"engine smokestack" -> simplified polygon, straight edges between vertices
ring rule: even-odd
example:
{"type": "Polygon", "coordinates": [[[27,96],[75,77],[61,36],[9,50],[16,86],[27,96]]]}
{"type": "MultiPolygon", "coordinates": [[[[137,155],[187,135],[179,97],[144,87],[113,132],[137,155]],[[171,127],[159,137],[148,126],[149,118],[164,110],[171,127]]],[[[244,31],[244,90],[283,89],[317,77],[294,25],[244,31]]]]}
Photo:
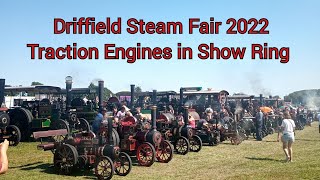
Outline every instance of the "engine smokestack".
{"type": "Polygon", "coordinates": [[[72,82],[73,84],[72,78],[71,76],[67,76],[65,80],[66,80],[66,110],[68,113],[71,108],[71,104],[72,88],[72,82]]]}
{"type": "Polygon", "coordinates": [[[99,107],[100,111],[103,107],[103,103],[104,89],[104,81],[100,80],[99,82],[98,80],[98,93],[99,107]]]}
{"type": "Polygon", "coordinates": [[[153,105],[156,105],[157,103],[157,90],[153,90],[152,95],[152,101],[153,105]]]}
{"type": "Polygon", "coordinates": [[[156,114],[157,106],[152,106],[151,109],[151,113],[152,127],[155,131],[157,127],[156,122],[156,114]]]}
{"type": "Polygon", "coordinates": [[[184,110],[183,112],[184,122],[184,126],[190,125],[189,124],[189,116],[188,118],[189,113],[188,110],[189,106],[185,105],[184,107],[183,105],[184,110]]]}
{"type": "Polygon", "coordinates": [[[131,92],[130,90],[131,94],[131,99],[130,104],[130,108],[133,109],[134,105],[134,100],[135,86],[133,83],[131,86],[130,84],[131,88],[131,92]]]}

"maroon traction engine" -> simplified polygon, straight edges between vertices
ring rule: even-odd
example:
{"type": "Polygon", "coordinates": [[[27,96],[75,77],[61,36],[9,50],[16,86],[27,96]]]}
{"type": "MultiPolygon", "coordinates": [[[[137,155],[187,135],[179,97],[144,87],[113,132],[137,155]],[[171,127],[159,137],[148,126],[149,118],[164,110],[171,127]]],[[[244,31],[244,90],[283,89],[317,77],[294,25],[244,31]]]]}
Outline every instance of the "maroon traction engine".
{"type": "MultiPolygon", "coordinates": [[[[69,174],[76,168],[86,169],[89,168],[94,168],[94,172],[98,179],[111,179],[115,171],[118,175],[123,176],[127,175],[131,170],[132,166],[132,162],[130,156],[123,152],[121,152],[119,147],[113,145],[113,139],[111,138],[107,141],[102,138],[103,137],[96,138],[94,132],[88,131],[90,132],[85,132],[74,134],[71,136],[67,135],[63,141],[37,145],[39,146],[37,147],[44,150],[51,150],[54,154],[54,166],[56,171],[60,174],[69,174]],[[101,142],[109,142],[109,144],[104,144],[101,142]]],[[[49,137],[49,136],[66,135],[67,131],[65,129],[61,130],[33,132],[34,138],[49,137]]],[[[112,119],[109,117],[108,122],[109,126],[108,127],[110,133],[109,137],[111,137],[112,127],[112,119]]]]}
{"type": "Polygon", "coordinates": [[[154,162],[156,160],[160,162],[167,163],[172,159],[173,153],[173,147],[170,142],[163,138],[161,133],[156,130],[156,106],[152,106],[152,114],[151,118],[152,122],[152,129],[143,129],[141,124],[138,123],[134,117],[127,117],[121,121],[119,131],[120,138],[119,142],[121,150],[122,150],[131,154],[135,154],[138,162],[142,166],[147,166],[147,167],[151,166],[154,162]]]}

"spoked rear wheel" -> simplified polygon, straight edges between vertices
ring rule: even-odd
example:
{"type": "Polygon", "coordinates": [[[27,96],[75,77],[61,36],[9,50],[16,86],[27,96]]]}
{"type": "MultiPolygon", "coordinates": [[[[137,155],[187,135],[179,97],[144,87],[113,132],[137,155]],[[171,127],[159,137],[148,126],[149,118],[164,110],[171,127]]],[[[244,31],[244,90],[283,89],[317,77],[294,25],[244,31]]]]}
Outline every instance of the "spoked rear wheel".
{"type": "Polygon", "coordinates": [[[132,166],[132,161],[129,155],[123,152],[120,152],[119,157],[115,159],[115,163],[114,161],[115,167],[115,172],[120,176],[125,176],[130,173],[132,166]]]}
{"type": "Polygon", "coordinates": [[[193,135],[191,139],[190,140],[190,151],[195,152],[199,152],[201,150],[202,146],[202,141],[200,137],[196,135],[194,137],[193,135]]]}
{"type": "MultiPolygon", "coordinates": [[[[62,129],[66,129],[68,133],[70,132],[69,123],[68,125],[67,121],[61,119],[59,120],[58,120],[55,122],[54,123],[51,128],[51,129],[56,130],[62,129]]],[[[66,135],[56,135],[58,136],[53,136],[52,139],[54,142],[60,142],[65,139],[66,135]]]]}
{"type": "Polygon", "coordinates": [[[71,145],[67,144],[65,144],[61,146],[55,151],[54,158],[54,165],[55,169],[58,173],[65,174],[70,174],[77,163],[78,161],[78,153],[75,147],[71,145]]]}
{"type": "Polygon", "coordinates": [[[112,178],[114,173],[114,166],[112,160],[108,157],[104,156],[99,158],[98,158],[95,169],[95,174],[99,180],[108,180],[112,178]]]}
{"type": "Polygon", "coordinates": [[[174,147],[177,153],[180,154],[184,155],[188,153],[190,148],[190,143],[188,139],[182,136],[180,136],[176,141],[174,144],[174,147]]]}
{"type": "Polygon", "coordinates": [[[75,125],[76,130],[82,132],[82,131],[89,132],[90,128],[90,126],[87,120],[83,118],[80,118],[78,124],[75,125]]]}

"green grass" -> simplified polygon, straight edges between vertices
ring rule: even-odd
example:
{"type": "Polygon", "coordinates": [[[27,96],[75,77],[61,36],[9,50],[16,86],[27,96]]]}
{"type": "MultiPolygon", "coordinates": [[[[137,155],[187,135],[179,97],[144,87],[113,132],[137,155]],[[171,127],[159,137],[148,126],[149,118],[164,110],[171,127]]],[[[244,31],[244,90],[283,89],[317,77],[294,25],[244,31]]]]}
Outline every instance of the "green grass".
{"type": "MultiPolygon", "coordinates": [[[[215,147],[204,146],[202,150],[198,153],[189,153],[185,156],[174,154],[173,160],[167,164],[156,163],[151,167],[144,167],[134,166],[130,174],[125,177],[120,177],[115,175],[113,179],[209,179],[320,179],[320,136],[318,128],[318,122],[314,122],[312,127],[307,127],[302,131],[297,131],[296,136],[296,140],[293,147],[293,158],[294,162],[288,163],[284,162],[285,157],[280,143],[276,141],[276,134],[270,135],[261,142],[250,139],[245,141],[238,146],[232,145],[227,142],[215,147]]],[[[46,152],[36,149],[37,142],[30,143],[22,143],[15,147],[10,147],[8,152],[9,160],[9,171],[4,175],[0,175],[1,179],[83,179],[95,179],[91,172],[79,172],[72,176],[55,175],[51,167],[53,156],[51,152],[46,152]]]]}

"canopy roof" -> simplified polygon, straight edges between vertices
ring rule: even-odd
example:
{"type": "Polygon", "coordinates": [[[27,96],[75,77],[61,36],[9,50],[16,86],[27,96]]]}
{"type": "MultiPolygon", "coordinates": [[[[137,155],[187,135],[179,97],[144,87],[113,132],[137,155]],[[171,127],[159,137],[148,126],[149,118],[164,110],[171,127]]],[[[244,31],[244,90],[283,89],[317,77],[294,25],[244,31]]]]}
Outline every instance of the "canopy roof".
{"type": "Polygon", "coordinates": [[[30,93],[48,94],[53,93],[57,93],[61,91],[61,89],[60,87],[52,86],[40,85],[36,85],[38,86],[19,87],[5,87],[5,92],[8,93],[18,93],[23,92],[30,93]]]}
{"type": "Polygon", "coordinates": [[[229,95],[229,92],[225,90],[220,90],[222,91],[216,90],[201,90],[199,91],[187,91],[182,93],[185,95],[207,95],[220,94],[222,92],[227,93],[225,94],[229,95]]]}
{"type": "Polygon", "coordinates": [[[253,99],[254,97],[254,95],[248,95],[245,94],[241,95],[236,95],[228,96],[228,99],[253,99]]]}
{"type": "MultiPolygon", "coordinates": [[[[86,88],[72,88],[72,93],[75,94],[93,94],[98,92],[94,89],[86,88]]],[[[62,89],[60,92],[60,94],[66,94],[66,89],[62,89]]]]}
{"type": "MultiPolygon", "coordinates": [[[[178,94],[174,91],[157,91],[157,96],[173,95],[174,95],[178,94]]],[[[145,91],[147,92],[134,92],[134,96],[152,96],[152,93],[154,92],[145,91]]],[[[129,91],[122,91],[115,94],[120,97],[121,96],[131,96],[131,92],[129,91]]]]}

